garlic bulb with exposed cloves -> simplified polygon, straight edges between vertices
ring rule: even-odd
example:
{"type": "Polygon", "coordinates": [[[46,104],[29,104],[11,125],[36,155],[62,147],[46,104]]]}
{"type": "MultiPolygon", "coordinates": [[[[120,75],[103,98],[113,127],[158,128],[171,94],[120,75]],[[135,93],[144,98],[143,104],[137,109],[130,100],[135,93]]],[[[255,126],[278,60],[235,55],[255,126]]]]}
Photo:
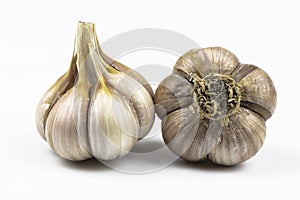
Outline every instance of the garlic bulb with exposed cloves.
{"type": "Polygon", "coordinates": [[[129,152],[137,141],[145,136],[150,130],[154,122],[155,110],[153,104],[153,92],[151,87],[141,75],[127,67],[113,60],[104,54],[99,45],[95,30],[94,24],[79,22],[76,35],[74,51],[70,68],[43,96],[38,105],[36,113],[36,122],[37,128],[41,136],[49,143],[51,147],[57,154],[66,159],[73,160],[83,160],[93,157],[104,160],[110,160],[123,156],[129,152]]]}
{"type": "Polygon", "coordinates": [[[173,74],[164,79],[157,89],[155,95],[155,101],[157,113],[162,120],[162,130],[164,141],[173,152],[184,159],[192,161],[197,161],[207,158],[215,163],[223,165],[234,165],[249,159],[256,154],[261,147],[265,139],[266,129],[265,121],[270,118],[275,109],[276,103],[276,92],[272,81],[268,75],[262,70],[254,65],[242,64],[238,61],[237,57],[229,51],[220,47],[207,48],[191,50],[182,56],[175,64],[173,74]]]}

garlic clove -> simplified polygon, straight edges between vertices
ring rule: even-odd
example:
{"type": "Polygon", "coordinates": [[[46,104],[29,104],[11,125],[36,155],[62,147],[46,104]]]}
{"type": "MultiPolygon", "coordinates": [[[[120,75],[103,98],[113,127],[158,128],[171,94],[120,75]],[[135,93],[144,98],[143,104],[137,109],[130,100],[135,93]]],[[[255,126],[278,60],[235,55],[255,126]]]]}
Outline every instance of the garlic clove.
{"type": "Polygon", "coordinates": [[[67,93],[62,96],[55,104],[51,110],[47,119],[46,124],[46,137],[48,142],[53,150],[60,156],[66,159],[76,161],[81,160],[85,160],[91,157],[87,150],[81,146],[78,140],[78,134],[74,123],[73,112],[74,105],[73,104],[75,96],[75,92],[74,89],[70,89],[67,93]]]}
{"type": "Polygon", "coordinates": [[[211,120],[201,120],[197,117],[198,113],[193,106],[189,106],[172,112],[163,118],[162,124],[162,128],[163,138],[168,147],[173,152],[180,157],[187,160],[196,161],[206,157],[209,152],[213,149],[218,142],[223,129],[223,125],[217,121],[211,120]]]}
{"type": "Polygon", "coordinates": [[[250,73],[254,71],[254,70],[258,68],[258,67],[255,66],[251,64],[241,64],[237,66],[230,75],[236,82],[239,82],[246,76],[250,73]]]}
{"type": "Polygon", "coordinates": [[[276,105],[277,98],[276,97],[276,93],[273,82],[266,72],[259,68],[255,68],[255,69],[243,78],[241,80],[239,83],[243,87],[243,91],[241,94],[241,105],[259,114],[266,120],[270,118],[274,112],[276,105]]]}
{"type": "Polygon", "coordinates": [[[146,79],[142,76],[139,73],[123,64],[116,61],[108,57],[101,49],[99,43],[98,45],[99,49],[98,50],[100,54],[101,55],[103,60],[115,69],[119,71],[124,72],[131,77],[140,83],[148,92],[151,96],[152,98],[154,95],[154,93],[150,85],[146,79]]]}
{"type": "Polygon", "coordinates": [[[177,155],[180,156],[184,154],[190,146],[194,140],[196,136],[199,124],[199,118],[195,117],[194,114],[196,112],[192,106],[188,106],[190,107],[183,108],[172,112],[163,118],[162,123],[162,128],[163,138],[169,149],[177,155]]]}
{"type": "Polygon", "coordinates": [[[194,161],[198,161],[206,157],[218,143],[220,139],[219,139],[222,133],[223,127],[224,125],[218,121],[212,120],[200,120],[200,123],[197,132],[196,136],[191,144],[184,154],[181,157],[186,160],[194,161]]]}
{"type": "Polygon", "coordinates": [[[237,57],[232,53],[228,50],[221,47],[211,47],[207,48],[200,49],[194,49],[189,51],[180,58],[175,65],[174,69],[178,71],[182,71],[187,74],[197,73],[200,77],[204,77],[212,73],[224,74],[228,75],[239,65],[239,61],[237,57]]]}
{"type": "Polygon", "coordinates": [[[194,101],[193,89],[190,83],[184,78],[176,74],[172,74],[163,80],[158,87],[155,94],[155,101],[156,111],[158,115],[161,119],[167,114],[181,108],[187,107],[193,103],[194,101]]]}
{"type": "Polygon", "coordinates": [[[125,73],[115,73],[111,74],[106,74],[106,82],[112,87],[114,91],[116,91],[125,97],[131,103],[135,110],[139,123],[141,130],[139,133],[138,138],[140,139],[146,136],[146,135],[151,129],[154,122],[155,109],[153,105],[153,100],[151,95],[146,88],[141,85],[138,81],[134,79],[130,76],[125,73]]]}
{"type": "Polygon", "coordinates": [[[237,164],[247,160],[255,155],[261,147],[264,141],[266,134],[266,127],[264,119],[255,113],[249,110],[244,108],[240,108],[238,114],[230,116],[229,125],[224,127],[220,142],[219,142],[209,154],[208,158],[215,163],[229,166],[237,164]]]}
{"type": "Polygon", "coordinates": [[[73,57],[71,63],[70,69],[53,84],[42,97],[37,106],[35,118],[37,129],[42,138],[46,140],[45,131],[45,126],[49,113],[56,102],[62,95],[66,93],[66,91],[73,87],[77,75],[76,60],[76,56],[73,55],[73,57]]]}
{"type": "Polygon", "coordinates": [[[153,125],[154,121],[155,111],[152,98],[150,94],[143,86],[138,84],[138,82],[133,79],[132,80],[129,76],[125,79],[121,79],[125,81],[122,81],[117,85],[121,86],[119,91],[121,91],[120,93],[127,97],[132,104],[132,105],[135,109],[141,130],[139,134],[138,133],[138,138],[140,139],[144,138],[151,129],[153,125]],[[130,90],[134,92],[129,93],[130,90]],[[128,90],[128,92],[125,91],[128,90]],[[121,92],[123,91],[124,93],[121,92]]]}
{"type": "Polygon", "coordinates": [[[90,148],[88,140],[88,131],[87,127],[88,117],[88,112],[90,101],[88,94],[89,89],[84,90],[80,89],[79,84],[77,84],[74,88],[75,94],[73,105],[74,106],[73,111],[73,115],[74,121],[78,136],[78,140],[81,147],[82,148],[87,149],[87,151],[91,154],[90,148]]]}
{"type": "Polygon", "coordinates": [[[122,156],[128,153],[133,147],[137,140],[140,129],[139,124],[136,113],[129,101],[121,96],[115,92],[111,93],[109,89],[107,89],[103,81],[101,85],[100,83],[95,90],[94,95],[91,100],[89,112],[88,129],[88,133],[90,149],[94,157],[98,159],[107,160],[111,160],[122,156]]]}

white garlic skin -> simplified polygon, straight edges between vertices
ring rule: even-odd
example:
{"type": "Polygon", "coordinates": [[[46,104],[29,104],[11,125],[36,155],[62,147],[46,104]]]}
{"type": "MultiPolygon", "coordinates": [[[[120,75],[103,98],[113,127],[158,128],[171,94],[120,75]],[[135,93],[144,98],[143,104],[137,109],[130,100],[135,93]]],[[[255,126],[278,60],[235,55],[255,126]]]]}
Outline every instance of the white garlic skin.
{"type": "Polygon", "coordinates": [[[138,140],[143,138],[150,130],[154,122],[155,112],[153,100],[153,92],[150,86],[144,78],[136,72],[125,66],[107,57],[102,51],[99,45],[96,34],[94,24],[79,22],[76,35],[75,44],[75,48],[70,69],[65,75],[52,86],[42,98],[38,106],[36,113],[36,125],[41,136],[49,143],[51,148],[60,156],[65,159],[77,161],[94,157],[100,160],[111,160],[124,156],[131,150],[138,140]]]}
{"type": "Polygon", "coordinates": [[[103,160],[108,160],[117,158],[127,154],[130,149],[132,149],[136,142],[137,142],[138,134],[140,131],[139,124],[136,113],[132,106],[130,106],[130,102],[121,96],[117,93],[107,94],[107,91],[103,90],[95,91],[95,95],[92,99],[90,105],[88,125],[89,135],[89,142],[91,153],[97,158],[103,160]],[[104,107],[101,105],[107,105],[104,107]]]}
{"type": "Polygon", "coordinates": [[[45,131],[45,122],[51,109],[59,98],[66,93],[66,91],[73,87],[76,77],[78,74],[76,64],[76,55],[73,55],[71,63],[69,70],[56,81],[47,91],[42,97],[39,102],[37,106],[35,117],[36,126],[39,133],[44,140],[46,140],[45,131]]]}
{"type": "Polygon", "coordinates": [[[80,160],[84,160],[92,157],[91,156],[86,149],[81,146],[78,139],[78,134],[77,130],[75,126],[75,121],[73,116],[73,112],[74,106],[73,104],[75,96],[75,90],[71,89],[59,99],[52,108],[46,121],[46,129],[45,127],[46,138],[51,147],[57,154],[66,159],[75,161],[80,160]]]}

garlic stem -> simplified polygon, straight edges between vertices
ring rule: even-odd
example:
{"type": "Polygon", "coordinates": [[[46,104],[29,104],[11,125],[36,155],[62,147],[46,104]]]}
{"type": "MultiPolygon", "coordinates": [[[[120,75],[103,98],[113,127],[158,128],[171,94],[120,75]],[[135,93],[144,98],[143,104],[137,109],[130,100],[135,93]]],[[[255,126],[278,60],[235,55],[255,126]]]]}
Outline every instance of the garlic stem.
{"type": "Polygon", "coordinates": [[[90,87],[95,84],[98,79],[98,74],[96,73],[97,71],[95,68],[94,63],[91,58],[91,54],[95,51],[96,47],[95,36],[95,31],[94,24],[90,23],[86,23],[80,22],[78,24],[76,38],[76,42],[75,46],[77,54],[77,64],[79,72],[78,82],[89,87],[90,87]]]}

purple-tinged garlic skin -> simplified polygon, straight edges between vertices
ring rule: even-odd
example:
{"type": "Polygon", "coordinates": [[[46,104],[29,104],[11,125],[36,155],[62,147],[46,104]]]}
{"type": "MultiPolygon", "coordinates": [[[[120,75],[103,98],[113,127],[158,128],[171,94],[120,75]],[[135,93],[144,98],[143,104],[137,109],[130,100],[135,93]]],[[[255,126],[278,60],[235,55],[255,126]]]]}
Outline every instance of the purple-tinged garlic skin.
{"type": "Polygon", "coordinates": [[[276,91],[273,83],[269,75],[257,66],[246,64],[241,64],[236,56],[226,49],[219,47],[209,47],[211,48],[195,49],[191,50],[179,58],[174,67],[173,73],[164,79],[158,87],[155,93],[155,101],[156,111],[158,115],[162,120],[162,133],[165,142],[173,153],[185,159],[191,161],[196,161],[208,159],[217,164],[229,166],[238,164],[249,159],[255,155],[262,146],[266,136],[266,127],[265,122],[273,115],[276,105],[276,91]]]}

